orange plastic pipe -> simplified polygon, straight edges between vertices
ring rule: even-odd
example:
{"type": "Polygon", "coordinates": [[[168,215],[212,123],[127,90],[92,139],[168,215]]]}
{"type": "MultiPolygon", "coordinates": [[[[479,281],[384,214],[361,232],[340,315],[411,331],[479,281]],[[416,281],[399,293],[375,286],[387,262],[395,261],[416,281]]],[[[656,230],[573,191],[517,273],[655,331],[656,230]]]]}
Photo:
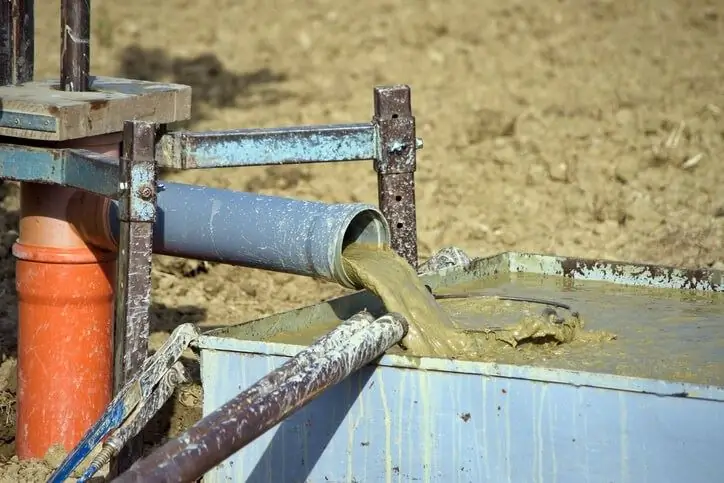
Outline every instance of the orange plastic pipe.
{"type": "MultiPolygon", "coordinates": [[[[18,300],[18,384],[16,452],[20,459],[42,458],[52,446],[60,445],[69,452],[102,413],[112,397],[113,383],[113,340],[115,253],[97,248],[87,244],[70,222],[69,208],[77,190],[54,185],[21,183],[21,214],[18,239],[12,249],[16,260],[16,285],[18,300]]],[[[115,134],[80,140],[60,146],[87,149],[115,157],[119,156],[120,136],[115,134]]],[[[103,198],[95,197],[100,205],[103,198]]]]}

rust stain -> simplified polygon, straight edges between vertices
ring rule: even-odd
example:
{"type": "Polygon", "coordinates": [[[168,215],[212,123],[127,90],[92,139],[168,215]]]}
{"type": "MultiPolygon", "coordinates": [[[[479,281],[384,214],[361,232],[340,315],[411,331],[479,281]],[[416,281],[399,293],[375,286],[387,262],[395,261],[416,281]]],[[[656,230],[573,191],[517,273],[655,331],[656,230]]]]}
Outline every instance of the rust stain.
{"type": "Polygon", "coordinates": [[[643,276],[652,279],[662,279],[672,283],[673,288],[684,289],[699,289],[701,283],[710,283],[713,287],[718,284],[712,280],[713,271],[705,269],[677,269],[673,267],[625,262],[620,262],[574,258],[563,258],[561,262],[563,276],[571,278],[585,277],[587,272],[598,270],[608,272],[615,276],[626,276],[635,278],[643,276]],[[673,281],[680,275],[684,279],[679,285],[673,285],[673,281]],[[678,272],[675,278],[674,272],[678,272]]]}
{"type": "Polygon", "coordinates": [[[99,100],[94,100],[89,102],[91,111],[99,110],[105,108],[108,104],[108,100],[101,99],[99,100]]]}

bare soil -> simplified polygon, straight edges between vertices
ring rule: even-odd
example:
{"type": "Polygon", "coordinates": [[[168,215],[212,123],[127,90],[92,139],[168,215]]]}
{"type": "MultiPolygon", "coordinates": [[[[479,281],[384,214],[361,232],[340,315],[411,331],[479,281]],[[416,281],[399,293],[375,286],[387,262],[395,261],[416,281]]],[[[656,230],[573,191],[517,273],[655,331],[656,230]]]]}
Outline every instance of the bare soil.
{"type": "MultiPolygon", "coordinates": [[[[417,1],[365,0],[343,3],[326,0],[308,0],[303,6],[291,0],[140,1],[93,3],[92,73],[189,84],[194,88],[194,120],[183,127],[199,130],[368,121],[372,115],[372,87],[379,84],[406,83],[413,88],[413,109],[425,147],[419,154],[417,185],[419,243],[422,257],[450,244],[477,256],[513,250],[647,262],[690,267],[724,267],[724,172],[720,165],[724,144],[724,58],[724,4],[716,0],[609,0],[417,1]]],[[[343,291],[338,286],[289,275],[158,257],[154,269],[153,341],[155,345],[180,322],[194,322],[206,328],[236,323],[326,299],[343,291]]],[[[358,201],[376,203],[376,179],[370,163],[214,170],[164,174],[166,179],[333,202],[358,201]]],[[[0,242],[0,354],[0,458],[13,457],[15,333],[14,265],[10,251],[17,227],[17,187],[5,183],[0,242]]],[[[37,2],[36,78],[57,77],[59,61],[59,2],[37,2]]],[[[195,384],[183,389],[147,431],[149,446],[182,430],[200,416],[200,388],[195,384]]],[[[40,481],[49,469],[43,464],[22,465],[10,459],[0,470],[0,481],[40,481]]]]}

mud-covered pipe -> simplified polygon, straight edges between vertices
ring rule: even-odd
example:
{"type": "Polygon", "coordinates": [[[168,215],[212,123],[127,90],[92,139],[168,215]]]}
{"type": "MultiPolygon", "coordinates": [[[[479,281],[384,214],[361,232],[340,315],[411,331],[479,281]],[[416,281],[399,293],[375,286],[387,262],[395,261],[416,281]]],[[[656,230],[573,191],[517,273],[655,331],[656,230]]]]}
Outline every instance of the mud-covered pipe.
{"type": "Polygon", "coordinates": [[[340,382],[379,356],[405,336],[407,329],[407,321],[399,314],[387,314],[372,322],[364,317],[353,317],[279,368],[201,420],[180,436],[166,443],[145,459],[139,461],[113,481],[117,483],[143,482],[148,483],[183,483],[196,481],[208,471],[294,413],[330,387],[340,382]],[[286,365],[297,364],[296,371],[287,371],[286,365]],[[299,364],[299,358],[307,360],[299,364]]]}
{"type": "MultiPolygon", "coordinates": [[[[164,183],[157,195],[157,219],[154,226],[154,253],[309,276],[334,281],[348,288],[357,288],[344,271],[342,260],[342,249],[354,241],[379,246],[388,246],[390,242],[389,227],[381,212],[373,205],[354,203],[331,204],[177,183],[164,183]]],[[[107,201],[100,207],[95,199],[82,195],[74,203],[74,218],[77,228],[88,241],[106,249],[116,250],[119,224],[117,202],[107,201]]]]}

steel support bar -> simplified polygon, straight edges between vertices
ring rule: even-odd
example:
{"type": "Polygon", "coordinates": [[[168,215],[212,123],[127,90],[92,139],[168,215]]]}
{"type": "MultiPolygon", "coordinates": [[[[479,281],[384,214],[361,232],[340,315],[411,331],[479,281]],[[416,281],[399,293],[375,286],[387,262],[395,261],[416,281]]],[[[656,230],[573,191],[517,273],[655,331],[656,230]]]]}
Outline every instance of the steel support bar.
{"type": "Polygon", "coordinates": [[[13,25],[13,2],[5,0],[0,3],[0,85],[8,85],[13,84],[13,54],[14,50],[13,25]]]}
{"type": "Polygon", "coordinates": [[[28,82],[33,79],[34,69],[34,0],[3,0],[0,4],[0,85],[8,85],[28,82]]]}
{"type": "Polygon", "coordinates": [[[120,483],[141,482],[148,483],[183,483],[195,481],[212,468],[263,434],[282,420],[300,409],[328,388],[338,383],[379,356],[405,336],[408,323],[398,314],[388,314],[372,322],[365,318],[352,318],[278,369],[204,418],[178,438],[171,440],[144,460],[139,461],[127,472],[113,481],[120,483]],[[291,371],[287,365],[298,364],[291,371]],[[350,335],[349,328],[356,329],[350,335]],[[306,358],[306,362],[294,361],[306,358]],[[309,353],[310,348],[317,353],[309,353]]]}
{"type": "Polygon", "coordinates": [[[415,178],[417,141],[415,135],[415,118],[412,116],[410,86],[400,86],[380,87],[374,88],[375,121],[379,138],[379,155],[375,161],[375,169],[378,174],[378,191],[379,207],[390,226],[392,249],[406,260],[417,270],[418,256],[416,221],[415,178]]]}
{"type": "Polygon", "coordinates": [[[61,58],[60,81],[61,90],[77,92],[88,91],[89,87],[90,52],[90,20],[91,0],[61,0],[61,22],[60,26],[61,42],[61,58]]]}
{"type": "Polygon", "coordinates": [[[53,184],[75,188],[116,199],[119,191],[119,164],[117,159],[90,151],[73,149],[48,149],[9,144],[0,144],[0,178],[18,181],[24,181],[53,184]]]}
{"type": "MultiPolygon", "coordinates": [[[[119,205],[119,218],[120,222],[116,288],[115,345],[115,393],[140,370],[148,354],[149,316],[151,293],[151,274],[153,227],[156,215],[156,169],[154,157],[158,125],[141,121],[128,121],[124,124],[123,139],[123,151],[121,159],[121,184],[122,192],[119,205]]],[[[135,438],[126,446],[117,459],[114,471],[121,472],[130,466],[141,454],[141,436],[135,438]]]]}
{"type": "Polygon", "coordinates": [[[13,50],[13,65],[14,72],[13,83],[18,84],[32,81],[34,76],[35,23],[34,16],[34,0],[12,0],[14,21],[13,26],[14,49],[13,50]]]}
{"type": "Polygon", "coordinates": [[[262,129],[250,129],[209,132],[188,132],[182,131],[170,133],[162,137],[157,153],[157,161],[159,166],[183,169],[253,166],[367,160],[375,159],[377,150],[375,126],[369,123],[359,124],[328,125],[262,129]]]}

